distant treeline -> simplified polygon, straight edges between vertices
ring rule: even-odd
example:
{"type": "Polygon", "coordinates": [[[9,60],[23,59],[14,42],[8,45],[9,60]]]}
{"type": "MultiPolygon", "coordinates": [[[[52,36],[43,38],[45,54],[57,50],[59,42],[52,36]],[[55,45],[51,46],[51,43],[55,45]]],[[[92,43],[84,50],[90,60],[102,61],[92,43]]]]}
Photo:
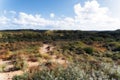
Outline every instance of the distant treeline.
{"type": "Polygon", "coordinates": [[[120,30],[112,31],[87,31],[73,30],[75,31],[71,30],[56,30],[50,31],[52,30],[2,30],[4,31],[0,31],[0,42],[10,42],[25,41],[62,41],[60,40],[65,41],[70,40],[74,41],[75,40],[88,41],[120,41],[120,30]]]}

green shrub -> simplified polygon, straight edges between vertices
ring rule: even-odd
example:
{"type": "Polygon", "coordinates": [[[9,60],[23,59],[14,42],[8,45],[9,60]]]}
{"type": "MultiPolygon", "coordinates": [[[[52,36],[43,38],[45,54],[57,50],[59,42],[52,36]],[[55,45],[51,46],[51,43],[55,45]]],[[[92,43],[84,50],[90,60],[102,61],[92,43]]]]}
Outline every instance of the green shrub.
{"type": "Polygon", "coordinates": [[[112,58],[113,60],[117,60],[120,59],[120,53],[113,53],[112,58]]]}
{"type": "Polygon", "coordinates": [[[84,51],[89,54],[93,54],[93,50],[94,51],[92,47],[88,47],[84,48],[84,51]]]}
{"type": "Polygon", "coordinates": [[[0,65],[0,72],[4,72],[6,67],[6,65],[0,65]]]}
{"type": "Polygon", "coordinates": [[[14,80],[29,80],[28,77],[27,73],[26,75],[25,73],[24,76],[15,76],[11,79],[14,80]]]}
{"type": "Polygon", "coordinates": [[[111,42],[107,44],[106,44],[108,48],[108,50],[115,51],[120,51],[120,43],[118,42],[111,42]]]}
{"type": "Polygon", "coordinates": [[[84,63],[79,64],[81,65],[77,64],[72,64],[70,65],[66,68],[59,67],[52,70],[48,69],[45,69],[45,68],[42,70],[36,70],[31,73],[27,73],[26,75],[19,76],[15,76],[14,75],[13,80],[105,80],[103,79],[110,80],[119,80],[120,76],[119,68],[116,66],[106,63],[101,63],[98,67],[97,63],[93,64],[95,63],[92,63],[90,68],[88,69],[89,66],[84,63]],[[95,68],[97,69],[94,69],[95,68]]]}
{"type": "Polygon", "coordinates": [[[14,65],[14,69],[17,70],[25,70],[27,67],[27,62],[23,59],[24,58],[18,57],[15,61],[13,65],[14,65]]]}
{"type": "Polygon", "coordinates": [[[15,76],[14,75],[13,80],[78,80],[84,78],[80,75],[82,75],[82,71],[78,69],[80,68],[77,67],[70,66],[66,69],[65,69],[61,67],[58,68],[53,70],[45,69],[41,70],[43,71],[37,71],[36,73],[36,71],[33,73],[28,73],[27,79],[26,77],[23,76],[25,75],[21,76],[15,76]]]}
{"type": "Polygon", "coordinates": [[[118,46],[118,47],[113,50],[115,51],[120,51],[120,46],[118,46]]]}

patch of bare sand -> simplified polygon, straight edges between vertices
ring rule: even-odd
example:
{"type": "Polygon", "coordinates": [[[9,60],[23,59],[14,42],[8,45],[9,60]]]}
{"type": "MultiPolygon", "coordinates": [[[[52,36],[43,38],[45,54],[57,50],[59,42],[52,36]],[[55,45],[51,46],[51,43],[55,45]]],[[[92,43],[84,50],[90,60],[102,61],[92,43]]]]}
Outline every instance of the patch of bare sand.
{"type": "Polygon", "coordinates": [[[8,72],[4,73],[0,73],[0,80],[12,80],[12,77],[16,75],[19,75],[23,74],[23,71],[19,70],[19,71],[8,72]]]}
{"type": "MultiPolygon", "coordinates": [[[[40,54],[46,54],[54,49],[55,48],[51,45],[45,44],[41,47],[40,46],[40,51],[39,49],[40,54]]],[[[62,57],[57,58],[57,56],[55,55],[48,55],[52,57],[53,58],[48,61],[53,62],[60,64],[68,63],[67,60],[63,59],[62,58],[62,57]]]]}
{"type": "MultiPolygon", "coordinates": [[[[24,73],[24,72],[20,70],[18,71],[14,71],[8,72],[0,73],[0,80],[12,80],[12,77],[16,75],[20,75],[24,73]]],[[[45,43],[42,47],[41,46],[39,50],[40,54],[46,54],[54,49],[54,47],[50,45],[46,44],[45,43]]],[[[55,55],[48,55],[53,57],[52,58],[52,59],[49,60],[52,62],[54,62],[60,64],[66,64],[67,62],[67,60],[66,60],[61,57],[57,58],[57,56],[55,55]]],[[[13,66],[13,65],[8,63],[12,62],[10,61],[4,61],[0,60],[0,65],[6,64],[8,68],[14,67],[13,66]]],[[[29,62],[31,61],[27,62],[28,63],[28,67],[38,66],[39,64],[39,62],[29,62]]],[[[42,62],[46,62],[46,60],[42,60],[41,62],[44,63],[42,62]]]]}

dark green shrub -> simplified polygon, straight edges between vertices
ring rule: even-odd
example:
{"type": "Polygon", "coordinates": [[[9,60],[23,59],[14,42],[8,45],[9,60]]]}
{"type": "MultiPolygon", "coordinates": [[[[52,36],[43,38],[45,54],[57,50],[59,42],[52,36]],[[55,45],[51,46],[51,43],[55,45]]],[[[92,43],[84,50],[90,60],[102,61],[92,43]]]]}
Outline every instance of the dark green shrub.
{"type": "Polygon", "coordinates": [[[113,61],[114,60],[116,60],[120,59],[120,53],[114,53],[112,56],[113,61]]]}
{"type": "Polygon", "coordinates": [[[113,50],[115,51],[120,51],[120,46],[118,46],[118,47],[113,50]]]}
{"type": "Polygon", "coordinates": [[[110,63],[103,63],[98,65],[100,66],[96,65],[99,64],[95,62],[94,64],[94,61],[91,65],[91,66],[92,67],[88,66],[89,62],[88,64],[82,63],[80,65],[78,64],[70,65],[66,68],[59,67],[51,70],[49,69],[45,69],[45,68],[42,70],[37,70],[30,72],[32,73],[28,73],[25,75],[19,76],[15,76],[14,75],[13,80],[91,80],[89,79],[94,80],[94,79],[96,80],[100,80],[98,79],[102,80],[106,79],[107,80],[119,80],[120,76],[120,74],[117,68],[115,69],[114,66],[110,65],[108,64],[110,63]],[[113,67],[115,70],[113,72],[113,67]]]}
{"type": "Polygon", "coordinates": [[[27,73],[26,75],[25,73],[24,76],[15,76],[11,79],[14,80],[29,80],[28,77],[27,73]]]}
{"type": "Polygon", "coordinates": [[[80,67],[74,67],[76,66],[72,67],[74,66],[69,66],[69,67],[65,69],[61,67],[54,69],[55,70],[44,69],[41,71],[39,71],[39,70],[32,73],[28,73],[27,77],[23,75],[24,76],[15,76],[14,75],[13,80],[77,80],[82,79],[82,75],[81,77],[82,71],[78,68],[80,67]]]}
{"type": "Polygon", "coordinates": [[[84,51],[89,54],[93,54],[94,51],[92,47],[87,47],[83,49],[85,50],[84,51]]]}

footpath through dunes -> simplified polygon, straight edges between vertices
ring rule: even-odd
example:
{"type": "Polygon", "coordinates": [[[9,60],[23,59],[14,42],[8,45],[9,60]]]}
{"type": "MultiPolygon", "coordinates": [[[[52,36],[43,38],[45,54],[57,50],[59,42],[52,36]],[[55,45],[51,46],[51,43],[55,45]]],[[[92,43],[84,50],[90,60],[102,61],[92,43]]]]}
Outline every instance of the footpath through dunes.
{"type": "MultiPolygon", "coordinates": [[[[8,65],[6,67],[7,71],[8,69],[9,71],[5,72],[1,72],[0,75],[0,80],[12,80],[13,76],[17,75],[21,75],[25,72],[22,70],[18,70],[10,71],[10,70],[10,69],[14,68],[13,65],[14,64],[9,64],[7,63],[8,61],[1,61],[2,64],[0,64],[1,65],[8,65]]],[[[33,62],[27,61],[28,68],[35,66],[38,66],[39,64],[39,62],[33,62]]],[[[11,61],[9,61],[9,62],[10,62],[11,61]]],[[[26,69],[26,71],[27,71],[27,70],[26,69]]]]}
{"type": "Polygon", "coordinates": [[[12,77],[16,75],[20,75],[23,74],[23,71],[19,70],[20,71],[16,71],[10,72],[0,73],[0,80],[12,80],[12,77]]]}
{"type": "Polygon", "coordinates": [[[41,46],[39,50],[40,54],[44,54],[50,52],[48,51],[52,51],[54,47],[52,47],[48,44],[43,44],[42,48],[41,46]]]}
{"type": "Polygon", "coordinates": [[[57,63],[60,64],[67,64],[69,62],[63,57],[59,57],[56,55],[55,54],[51,55],[50,56],[49,52],[54,50],[55,49],[54,46],[47,44],[43,44],[42,48],[41,46],[39,50],[39,51],[41,55],[46,55],[52,57],[48,60],[51,62],[57,63]]]}
{"type": "MultiPolygon", "coordinates": [[[[43,44],[43,46],[39,48],[39,54],[42,54],[40,55],[45,57],[46,55],[50,57],[49,59],[43,58],[41,57],[40,63],[39,61],[35,62],[30,62],[32,61],[27,60],[27,65],[28,65],[27,69],[32,67],[36,66],[36,67],[43,63],[48,62],[55,63],[63,65],[66,65],[68,62],[64,57],[60,56],[58,58],[58,55],[52,54],[51,56],[50,52],[54,50],[54,46],[53,46],[49,44],[43,44]]],[[[25,72],[21,70],[16,70],[14,71],[0,72],[0,80],[12,80],[13,76],[17,75],[21,75],[25,72]]],[[[5,69],[10,70],[8,69],[14,68],[12,61],[13,60],[5,60],[5,61],[1,59],[0,62],[0,66],[5,65],[6,65],[5,69]]]]}
{"type": "MultiPolygon", "coordinates": [[[[14,71],[2,72],[0,74],[0,80],[12,80],[12,77],[16,75],[20,75],[24,73],[23,72],[22,70],[17,70],[19,71],[14,71]]],[[[13,61],[8,60],[6,61],[0,60],[0,66],[5,65],[7,66],[5,67],[7,71],[8,70],[10,69],[13,68],[13,64],[9,64],[13,61]]]]}

